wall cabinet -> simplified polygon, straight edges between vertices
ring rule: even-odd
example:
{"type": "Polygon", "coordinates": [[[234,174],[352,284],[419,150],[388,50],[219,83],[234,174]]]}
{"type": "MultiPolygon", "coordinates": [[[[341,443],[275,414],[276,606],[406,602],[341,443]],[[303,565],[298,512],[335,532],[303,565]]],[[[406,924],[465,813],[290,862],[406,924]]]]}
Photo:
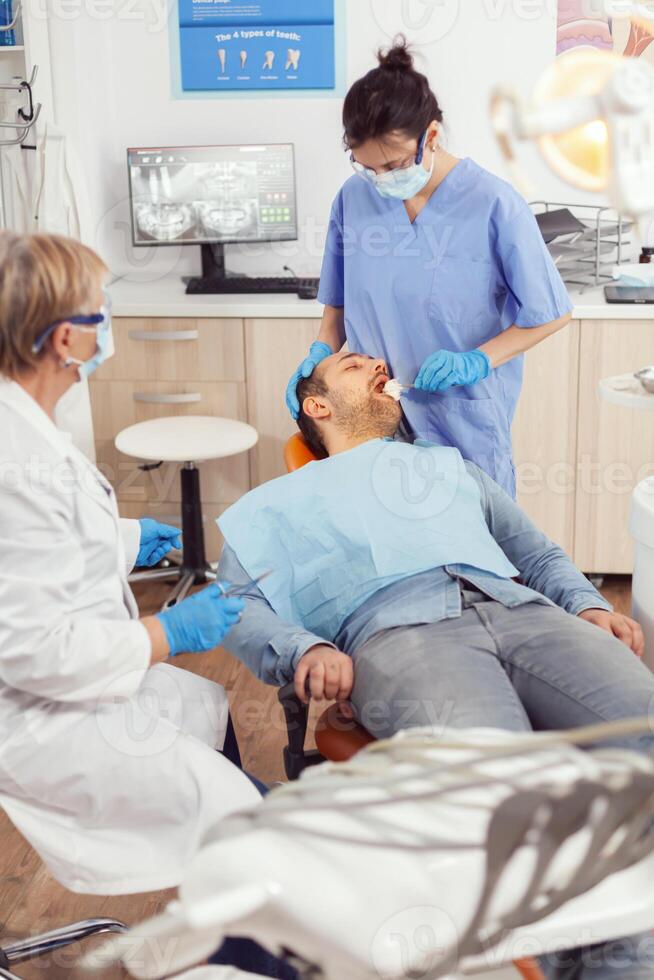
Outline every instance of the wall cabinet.
{"type": "Polygon", "coordinates": [[[318,327],[315,319],[295,320],[281,324],[279,320],[267,319],[245,320],[245,340],[248,410],[249,422],[259,431],[259,442],[252,452],[251,472],[254,486],[279,476],[285,472],[283,456],[284,444],[297,428],[285,405],[285,389],[292,372],[301,362],[316,336],[318,327]]]}
{"type": "Polygon", "coordinates": [[[577,466],[574,552],[577,563],[584,569],[602,572],[631,573],[633,566],[633,548],[628,529],[631,494],[636,484],[654,471],[654,417],[649,413],[613,405],[600,398],[597,385],[601,378],[625,373],[654,362],[654,320],[584,320],[581,325],[577,466]]]}
{"type": "Polygon", "coordinates": [[[523,388],[512,430],[518,501],[537,526],[572,556],[574,547],[577,429],[577,382],[579,363],[579,323],[575,321],[567,328],[526,353],[523,388]]]}
{"type": "MultiPolygon", "coordinates": [[[[259,443],[250,453],[201,466],[201,483],[210,557],[216,558],[221,542],[213,519],[250,488],[284,474],[283,447],[296,428],[285,406],[284,392],[292,369],[300,362],[318,331],[316,318],[116,318],[115,322],[117,354],[92,377],[91,387],[98,460],[116,487],[124,516],[147,514],[178,520],[179,504],[178,467],[168,466],[143,474],[134,459],[120,456],[112,443],[117,432],[136,421],[173,414],[215,414],[248,421],[259,431],[259,443]]],[[[629,573],[632,566],[632,549],[628,531],[630,496],[635,483],[654,470],[654,423],[647,415],[607,404],[599,399],[598,380],[654,361],[654,320],[578,320],[526,354],[524,385],[513,426],[513,435],[519,502],[535,523],[572,556],[583,572],[629,573]]]]}

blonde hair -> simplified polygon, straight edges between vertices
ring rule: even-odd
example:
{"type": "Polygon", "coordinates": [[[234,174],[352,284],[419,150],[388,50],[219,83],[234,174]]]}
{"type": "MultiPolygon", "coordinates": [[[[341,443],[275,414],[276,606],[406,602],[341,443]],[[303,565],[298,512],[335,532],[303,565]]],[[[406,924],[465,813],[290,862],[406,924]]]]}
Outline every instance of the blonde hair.
{"type": "Polygon", "coordinates": [[[94,251],[76,240],[62,236],[44,234],[20,235],[10,231],[0,231],[0,375],[12,377],[34,370],[44,353],[32,353],[32,346],[41,333],[52,323],[75,315],[97,312],[93,307],[97,304],[96,294],[101,279],[107,271],[106,265],[94,251]]]}

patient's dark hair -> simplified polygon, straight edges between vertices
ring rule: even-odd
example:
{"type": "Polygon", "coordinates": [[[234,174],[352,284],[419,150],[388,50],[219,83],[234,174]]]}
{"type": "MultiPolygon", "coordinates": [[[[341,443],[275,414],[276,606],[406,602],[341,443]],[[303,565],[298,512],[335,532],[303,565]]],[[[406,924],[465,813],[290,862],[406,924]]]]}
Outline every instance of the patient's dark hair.
{"type": "Polygon", "coordinates": [[[328,395],[328,388],[325,382],[318,377],[315,371],[313,375],[308,378],[300,380],[297,386],[297,395],[300,406],[300,413],[297,422],[300,432],[309,449],[317,458],[322,459],[327,457],[328,453],[323,441],[318,424],[303,411],[303,404],[305,399],[312,396],[321,397],[328,395]]]}

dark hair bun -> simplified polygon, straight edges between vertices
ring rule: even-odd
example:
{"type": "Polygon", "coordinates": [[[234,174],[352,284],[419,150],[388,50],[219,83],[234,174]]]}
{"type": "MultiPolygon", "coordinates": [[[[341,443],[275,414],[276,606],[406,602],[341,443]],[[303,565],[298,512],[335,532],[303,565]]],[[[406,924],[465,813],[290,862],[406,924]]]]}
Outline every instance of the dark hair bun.
{"type": "Polygon", "coordinates": [[[402,35],[394,40],[393,44],[385,53],[383,49],[379,50],[377,55],[380,67],[390,71],[409,71],[413,69],[414,61],[406,40],[402,35]]]}
{"type": "Polygon", "coordinates": [[[396,36],[388,50],[380,49],[377,54],[378,64],[352,85],[344,100],[343,109],[344,143],[351,150],[361,146],[366,140],[383,138],[392,133],[399,132],[410,138],[418,140],[432,121],[443,122],[443,113],[426,77],[414,68],[414,60],[405,36],[401,34],[396,36]]]}

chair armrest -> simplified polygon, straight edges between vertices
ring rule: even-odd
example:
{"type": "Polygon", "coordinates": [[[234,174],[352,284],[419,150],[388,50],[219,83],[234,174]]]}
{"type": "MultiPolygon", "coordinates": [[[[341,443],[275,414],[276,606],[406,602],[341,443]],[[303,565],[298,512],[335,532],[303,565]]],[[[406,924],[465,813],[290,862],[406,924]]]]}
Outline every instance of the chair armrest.
{"type": "Polygon", "coordinates": [[[302,703],[296,694],[294,684],[290,683],[279,690],[278,699],[284,711],[287,730],[288,744],[284,749],[284,762],[287,778],[292,781],[298,778],[302,771],[309,766],[317,764],[325,760],[318,751],[306,752],[305,743],[308,724],[309,706],[302,703]]]}

